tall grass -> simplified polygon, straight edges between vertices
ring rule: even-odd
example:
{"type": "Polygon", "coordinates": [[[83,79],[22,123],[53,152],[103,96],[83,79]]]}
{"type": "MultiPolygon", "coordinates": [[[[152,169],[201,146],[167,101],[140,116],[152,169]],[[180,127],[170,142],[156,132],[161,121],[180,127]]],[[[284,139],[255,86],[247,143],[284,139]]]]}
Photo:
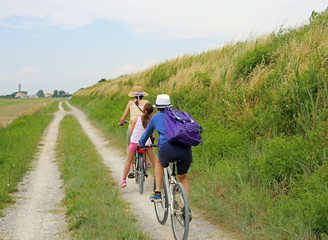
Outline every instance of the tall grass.
{"type": "Polygon", "coordinates": [[[12,198],[9,193],[17,191],[17,183],[20,182],[26,171],[30,168],[30,164],[33,159],[35,154],[37,151],[38,144],[45,129],[53,118],[53,115],[48,113],[58,109],[58,102],[54,102],[49,106],[31,115],[25,115],[16,119],[7,127],[0,128],[0,210],[8,204],[12,202],[12,198]]]}
{"type": "Polygon", "coordinates": [[[123,202],[115,181],[111,178],[95,148],[89,139],[83,132],[76,118],[71,115],[67,115],[61,122],[57,150],[57,154],[60,160],[60,168],[65,184],[66,195],[65,200],[68,209],[67,214],[69,217],[69,225],[74,239],[148,239],[150,238],[139,230],[134,216],[126,210],[128,210],[127,203],[123,202]]]}
{"type": "Polygon", "coordinates": [[[82,90],[74,95],[72,102],[86,110],[91,117],[101,122],[123,144],[123,133],[117,131],[117,124],[123,112],[128,99],[127,95],[133,85],[142,85],[149,94],[148,100],[155,102],[156,95],[160,93],[168,93],[175,108],[189,112],[203,127],[204,145],[192,149],[194,158],[191,170],[191,204],[200,208],[208,219],[221,224],[230,230],[238,230],[245,238],[276,239],[304,239],[323,238],[328,235],[328,223],[326,195],[327,191],[327,126],[328,112],[327,108],[328,50],[328,10],[319,14],[313,13],[308,24],[292,29],[282,29],[267,36],[242,42],[228,44],[221,49],[208,51],[199,55],[185,56],[165,62],[139,73],[126,75],[114,80],[103,82],[82,90]]]}

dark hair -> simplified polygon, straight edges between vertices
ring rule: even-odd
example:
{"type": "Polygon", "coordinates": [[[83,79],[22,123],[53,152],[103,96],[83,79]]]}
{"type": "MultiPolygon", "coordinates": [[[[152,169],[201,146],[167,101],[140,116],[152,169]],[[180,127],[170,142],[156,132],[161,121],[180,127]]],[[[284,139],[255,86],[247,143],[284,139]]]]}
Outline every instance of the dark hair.
{"type": "MultiPolygon", "coordinates": [[[[137,96],[135,96],[135,97],[137,101],[135,101],[136,105],[139,106],[140,104],[137,96]]],[[[140,97],[139,95],[139,99],[142,100],[143,96],[142,94],[140,97]]]]}
{"type": "Polygon", "coordinates": [[[144,113],[142,117],[142,124],[145,129],[147,127],[149,122],[152,117],[153,110],[153,106],[149,103],[146,103],[143,110],[144,113]]]}

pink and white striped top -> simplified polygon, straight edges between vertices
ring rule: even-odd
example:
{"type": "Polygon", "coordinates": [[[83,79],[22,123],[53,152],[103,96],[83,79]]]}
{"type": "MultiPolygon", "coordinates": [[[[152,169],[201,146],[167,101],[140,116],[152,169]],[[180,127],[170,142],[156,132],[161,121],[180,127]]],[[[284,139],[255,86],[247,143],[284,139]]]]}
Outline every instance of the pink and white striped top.
{"type": "MultiPolygon", "coordinates": [[[[138,117],[137,120],[136,124],[134,128],[133,133],[132,133],[130,142],[133,143],[138,143],[139,140],[142,135],[145,131],[145,129],[144,129],[142,124],[141,117],[138,117]]],[[[148,138],[145,145],[150,145],[151,143],[151,142],[150,138],[148,138]]]]}

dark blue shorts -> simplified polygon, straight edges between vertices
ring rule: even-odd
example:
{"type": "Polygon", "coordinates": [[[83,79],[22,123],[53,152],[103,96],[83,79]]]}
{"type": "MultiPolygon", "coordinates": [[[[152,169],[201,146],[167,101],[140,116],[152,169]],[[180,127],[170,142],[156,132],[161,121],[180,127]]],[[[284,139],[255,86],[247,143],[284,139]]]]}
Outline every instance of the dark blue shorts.
{"type": "Polygon", "coordinates": [[[177,163],[177,174],[180,175],[186,174],[188,172],[190,165],[192,161],[192,153],[191,148],[190,146],[186,147],[181,146],[168,143],[163,146],[163,147],[159,149],[158,156],[159,160],[161,164],[164,168],[168,166],[170,162],[172,162],[175,160],[181,160],[181,162],[177,163]]]}

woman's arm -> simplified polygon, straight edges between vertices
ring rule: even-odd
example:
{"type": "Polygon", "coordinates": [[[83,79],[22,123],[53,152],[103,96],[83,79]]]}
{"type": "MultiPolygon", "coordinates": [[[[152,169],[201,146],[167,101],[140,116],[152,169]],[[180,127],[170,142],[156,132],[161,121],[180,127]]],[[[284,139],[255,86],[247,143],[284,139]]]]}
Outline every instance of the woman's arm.
{"type": "Polygon", "coordinates": [[[123,125],[124,121],[126,120],[128,115],[130,111],[130,101],[129,101],[123,114],[119,123],[121,125],[123,125]]]}
{"type": "Polygon", "coordinates": [[[134,129],[137,121],[137,119],[135,120],[130,120],[130,134],[132,135],[134,129]]]}

